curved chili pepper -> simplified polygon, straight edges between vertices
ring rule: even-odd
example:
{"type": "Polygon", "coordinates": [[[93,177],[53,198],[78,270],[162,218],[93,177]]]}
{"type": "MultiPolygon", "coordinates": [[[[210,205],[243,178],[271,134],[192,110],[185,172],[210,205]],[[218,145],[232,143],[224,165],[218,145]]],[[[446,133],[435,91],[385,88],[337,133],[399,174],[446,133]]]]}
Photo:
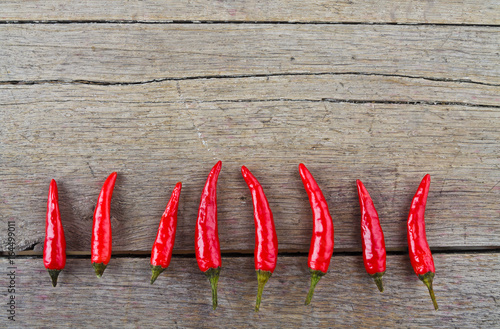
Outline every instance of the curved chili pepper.
{"type": "Polygon", "coordinates": [[[112,243],[112,237],[110,217],[110,207],[111,199],[117,175],[117,172],[112,172],[104,183],[98,198],[94,214],[91,249],[91,261],[96,273],[97,277],[101,277],[111,257],[112,243]]]}
{"type": "Polygon", "coordinates": [[[433,303],[436,310],[438,309],[437,303],[433,289],[433,280],[435,273],[435,268],[433,258],[426,238],[425,225],[425,219],[424,219],[426,203],[430,185],[430,175],[426,174],[422,180],[412,201],[407,223],[407,235],[409,250],[409,254],[412,266],[419,279],[422,280],[428,289],[433,303]]]}
{"type": "Polygon", "coordinates": [[[310,202],[313,214],[313,233],[311,241],[308,259],[308,264],[311,275],[311,285],[305,303],[306,305],[310,304],[316,286],[319,281],[327,272],[333,252],[334,244],[334,230],[332,218],[326,201],[322,192],[314,178],[305,165],[301,163],[299,166],[299,172],[310,202]]]}
{"type": "Polygon", "coordinates": [[[209,173],[206,183],[202,192],[195,231],[195,250],[197,262],[200,269],[208,278],[211,284],[213,309],[215,310],[218,304],[217,297],[217,288],[221,267],[221,262],[220,245],[218,236],[217,217],[217,195],[216,191],[218,176],[221,169],[221,161],[218,161],[209,173]]]}
{"type": "Polygon", "coordinates": [[[56,182],[53,178],[50,184],[48,196],[46,220],[46,235],[44,245],[44,251],[43,255],[44,265],[48,271],[51,278],[53,287],[57,285],[58,276],[65,266],[66,260],[66,243],[59,209],[58,198],[58,191],[56,182]]]}
{"type": "Polygon", "coordinates": [[[252,196],[254,210],[255,236],[255,242],[254,259],[258,282],[258,290],[256,302],[255,311],[258,312],[260,307],[263,290],[265,285],[274,271],[276,267],[278,252],[278,242],[272,213],[268,201],[260,184],[253,174],[244,166],[241,167],[241,172],[245,181],[248,186],[252,196]]]}
{"type": "Polygon", "coordinates": [[[171,260],[172,252],[174,246],[177,223],[177,217],[180,193],[182,186],[181,182],[178,182],[173,191],[171,197],[161,218],[155,242],[152,249],[151,262],[150,260],[152,272],[151,283],[152,285],[157,278],[169,265],[171,260]]]}
{"type": "Polygon", "coordinates": [[[356,180],[359,200],[361,213],[361,226],[362,244],[364,265],[367,272],[374,280],[380,292],[383,292],[383,288],[382,277],[386,270],[386,252],[384,236],[379,220],[378,214],[371,198],[368,192],[363,184],[360,180],[356,180]]]}

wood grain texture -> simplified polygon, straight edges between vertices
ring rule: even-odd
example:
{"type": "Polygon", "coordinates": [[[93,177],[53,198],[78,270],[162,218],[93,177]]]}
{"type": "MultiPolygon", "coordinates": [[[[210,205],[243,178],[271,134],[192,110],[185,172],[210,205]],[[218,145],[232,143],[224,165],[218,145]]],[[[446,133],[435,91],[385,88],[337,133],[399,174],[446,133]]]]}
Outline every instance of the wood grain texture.
{"type": "MultiPolygon", "coordinates": [[[[6,311],[0,320],[0,327],[27,328],[108,327],[131,328],[350,327],[481,328],[498,326],[500,291],[500,157],[500,1],[449,0],[435,1],[386,0],[314,1],[283,0],[77,1],[72,0],[8,1],[0,3],[0,227],[0,267],[7,273],[7,221],[15,222],[16,232],[16,323],[8,322],[6,311]],[[435,291],[441,310],[434,311],[426,289],[413,272],[406,252],[389,252],[384,294],[380,294],[363,268],[355,178],[363,180],[379,212],[389,250],[406,250],[406,219],[411,198],[425,172],[432,176],[426,219],[427,235],[436,263],[435,291]],[[223,255],[223,268],[219,288],[219,310],[212,312],[209,283],[197,267],[193,249],[194,227],[200,194],[210,167],[219,159],[223,162],[218,188],[220,238],[223,255]],[[296,167],[304,161],[323,189],[335,224],[335,251],[330,271],[319,283],[311,308],[303,305],[309,282],[307,259],[312,227],[310,207],[296,167]],[[240,173],[240,165],[247,165],[261,182],[273,209],[281,253],[275,273],[267,285],[260,314],[253,313],[257,285],[253,265],[254,232],[251,197],[240,173]],[[113,257],[101,281],[95,277],[89,257],[93,209],[102,183],[112,170],[119,173],[112,203],[113,257]],[[62,217],[70,256],[54,290],[41,260],[47,190],[51,177],[58,181],[62,217]],[[176,181],[183,181],[174,259],[169,269],[151,287],[149,255],[161,215],[176,181]]],[[[7,275],[1,275],[0,286],[8,288],[7,275]]]]}
{"type": "MultiPolygon", "coordinates": [[[[201,81],[184,81],[122,86],[68,85],[1,86],[0,95],[8,111],[2,111],[1,134],[2,159],[0,170],[2,178],[0,212],[3,221],[14,219],[19,227],[18,249],[41,251],[44,237],[44,218],[47,188],[51,177],[58,181],[64,225],[70,251],[89,252],[93,209],[102,183],[109,172],[117,170],[119,175],[112,205],[114,252],[150,251],[160,218],[175,182],[183,181],[176,246],[176,252],[192,252],[195,220],[201,190],[210,168],[219,159],[224,161],[219,183],[219,212],[221,248],[225,251],[253,251],[254,231],[250,195],[239,171],[241,165],[247,165],[263,184],[274,213],[281,250],[308,250],[312,226],[310,208],[296,168],[301,161],[307,165],[324,191],[334,218],[337,250],[360,250],[359,211],[354,179],[362,179],[370,192],[380,213],[388,247],[399,250],[406,247],[405,223],[410,201],[423,175],[430,172],[432,181],[427,214],[428,239],[432,247],[500,246],[498,219],[500,131],[500,112],[498,108],[451,105],[362,103],[358,104],[322,101],[321,89],[315,93],[316,100],[275,101],[251,99],[252,95],[260,95],[262,88],[259,84],[212,79],[201,81]],[[242,90],[240,98],[233,92],[237,89],[242,90]],[[228,101],[216,101],[219,96],[228,101]]],[[[288,80],[289,90],[299,90],[303,77],[288,80]]],[[[288,97],[286,88],[283,94],[273,90],[271,97],[288,97]]],[[[3,251],[6,243],[6,232],[0,232],[3,251]]]]}
{"type": "Polygon", "coordinates": [[[477,106],[500,106],[500,85],[488,85],[462,81],[435,81],[424,78],[362,74],[319,74],[289,75],[285,74],[276,76],[250,77],[206,78],[182,80],[169,80],[158,82],[153,81],[139,84],[99,85],[90,86],[84,82],[44,84],[40,86],[8,85],[0,85],[1,106],[13,106],[29,102],[42,104],[60,101],[64,99],[77,97],[82,102],[109,102],[109,95],[129,103],[183,103],[257,101],[289,100],[296,101],[322,101],[416,103],[448,103],[477,106]]]}
{"type": "Polygon", "coordinates": [[[57,80],[61,82],[79,80],[98,82],[141,82],[155,79],[201,77],[228,75],[259,75],[300,73],[317,74],[361,73],[419,77],[433,79],[469,81],[496,85],[500,84],[500,68],[499,61],[500,27],[448,26],[338,25],[224,24],[162,24],[158,25],[130,24],[8,24],[0,26],[0,82],[57,80]]]}
{"type": "Polygon", "coordinates": [[[169,1],[164,0],[130,1],[121,0],[109,1],[90,0],[85,2],[73,0],[60,0],[42,1],[30,0],[21,2],[15,1],[3,1],[0,7],[0,19],[9,21],[92,21],[96,20],[107,21],[123,20],[152,22],[177,20],[184,21],[227,21],[250,22],[254,21],[289,22],[399,23],[477,24],[500,24],[500,5],[498,1],[492,0],[477,1],[471,0],[444,0],[440,1],[378,0],[331,1],[325,0],[260,0],[212,1],[191,0],[169,1]]]}
{"type": "MultiPolygon", "coordinates": [[[[498,309],[500,290],[498,275],[500,268],[499,254],[435,254],[437,272],[434,286],[440,309],[434,312],[426,287],[414,275],[406,255],[388,257],[388,271],[384,277],[386,292],[379,293],[374,283],[364,270],[361,256],[334,256],[329,273],[319,282],[311,306],[303,306],[309,283],[306,257],[282,257],[278,259],[277,269],[265,287],[260,314],[253,311],[257,284],[252,258],[223,258],[223,268],[219,285],[219,308],[214,313],[211,309],[209,282],[198,268],[194,258],[184,259],[174,258],[169,269],[151,286],[149,282],[150,270],[147,258],[113,258],[101,280],[96,278],[89,259],[69,259],[65,270],[61,273],[58,286],[53,289],[41,259],[16,259],[18,277],[17,308],[16,323],[8,323],[14,328],[43,327],[59,328],[76,327],[94,327],[103,320],[109,327],[132,328],[157,327],[202,327],[207,328],[236,327],[383,327],[440,328],[459,327],[463,328],[494,327],[500,320],[498,309]]],[[[0,280],[2,287],[8,286],[4,274],[0,280]]],[[[6,259],[0,259],[1,268],[7,268],[6,259]]]]}

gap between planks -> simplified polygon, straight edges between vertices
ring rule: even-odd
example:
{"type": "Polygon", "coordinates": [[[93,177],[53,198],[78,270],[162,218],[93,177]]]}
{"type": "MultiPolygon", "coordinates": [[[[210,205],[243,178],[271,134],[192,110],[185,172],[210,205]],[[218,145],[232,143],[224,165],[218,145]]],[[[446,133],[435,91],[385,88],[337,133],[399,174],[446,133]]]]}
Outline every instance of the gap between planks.
{"type": "Polygon", "coordinates": [[[338,1],[334,2],[326,0],[281,0],[219,1],[182,0],[166,3],[160,0],[151,0],[136,2],[116,0],[110,5],[108,1],[89,0],[84,2],[71,0],[57,0],[43,1],[27,0],[22,2],[8,1],[2,5],[2,21],[12,23],[32,22],[39,24],[49,24],[53,22],[78,23],[93,23],[110,22],[136,24],[206,23],[211,24],[224,23],[243,24],[247,23],[306,24],[422,24],[445,25],[486,25],[497,26],[500,22],[497,14],[499,7],[498,1],[493,0],[475,1],[471,0],[459,1],[445,0],[437,2],[417,2],[409,0],[368,0],[338,1]]]}
{"type": "MultiPolygon", "coordinates": [[[[444,247],[432,248],[433,254],[452,254],[475,253],[500,253],[500,247],[495,246],[489,247],[444,247]]],[[[139,258],[149,258],[152,253],[145,251],[118,251],[113,254],[111,258],[122,258],[126,257],[139,258]]],[[[220,252],[222,256],[231,258],[240,257],[254,257],[254,250],[228,250],[220,252]]],[[[301,257],[308,256],[308,250],[285,250],[278,253],[279,257],[301,257]]],[[[349,256],[362,256],[361,250],[345,248],[340,250],[334,251],[334,256],[338,257],[349,256]]],[[[15,257],[41,258],[44,252],[27,250],[17,252],[15,257]]],[[[172,253],[172,258],[196,258],[193,250],[180,250],[172,253]]],[[[66,253],[68,258],[79,259],[90,258],[90,252],[82,251],[70,251],[66,253]]],[[[387,255],[406,255],[409,251],[405,248],[387,248],[387,255]]],[[[7,252],[1,252],[0,257],[9,257],[7,252]]]]}
{"type": "Polygon", "coordinates": [[[371,25],[386,25],[409,26],[431,26],[482,27],[492,27],[490,28],[500,27],[500,24],[463,23],[434,23],[418,22],[414,23],[396,22],[372,22],[354,21],[350,22],[346,21],[289,21],[285,20],[267,21],[252,21],[230,20],[156,20],[152,21],[142,20],[128,20],[124,19],[110,20],[88,20],[84,19],[82,20],[0,20],[0,25],[30,24],[37,25],[66,24],[117,24],[160,25],[191,24],[201,25],[204,24],[234,24],[243,25],[247,24],[256,25],[371,25]]]}

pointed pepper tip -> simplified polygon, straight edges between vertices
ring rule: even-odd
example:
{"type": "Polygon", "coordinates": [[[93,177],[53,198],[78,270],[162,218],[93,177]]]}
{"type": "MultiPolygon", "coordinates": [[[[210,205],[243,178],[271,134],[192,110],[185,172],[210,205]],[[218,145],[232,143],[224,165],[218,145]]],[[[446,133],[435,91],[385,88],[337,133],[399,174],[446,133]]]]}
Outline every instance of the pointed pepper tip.
{"type": "Polygon", "coordinates": [[[51,278],[52,286],[55,287],[57,286],[57,282],[59,274],[60,274],[61,270],[50,270],[49,268],[48,272],[51,278]]]}
{"type": "Polygon", "coordinates": [[[150,283],[153,284],[159,276],[159,275],[166,269],[160,266],[155,266],[151,265],[152,274],[150,283]]]}
{"type": "Polygon", "coordinates": [[[438,310],[438,306],[437,302],[433,288],[433,279],[435,275],[435,273],[430,271],[422,275],[419,275],[419,279],[426,285],[429,291],[430,296],[434,306],[435,310],[438,310]]]}
{"type": "Polygon", "coordinates": [[[272,275],[272,272],[268,271],[260,270],[260,269],[256,271],[258,282],[258,289],[255,308],[255,312],[259,312],[264,287],[267,282],[272,275]]]}
{"type": "Polygon", "coordinates": [[[105,270],[107,265],[106,265],[103,263],[92,263],[93,266],[97,277],[100,278],[101,278],[105,270]]]}

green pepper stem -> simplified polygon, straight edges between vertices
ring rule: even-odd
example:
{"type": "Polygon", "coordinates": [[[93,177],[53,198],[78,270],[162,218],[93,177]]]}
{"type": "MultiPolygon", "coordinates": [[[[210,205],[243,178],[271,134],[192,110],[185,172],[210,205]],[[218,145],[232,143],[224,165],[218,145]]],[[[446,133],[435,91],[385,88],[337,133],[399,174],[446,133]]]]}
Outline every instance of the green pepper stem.
{"type": "Polygon", "coordinates": [[[258,282],[258,289],[256,303],[255,308],[255,312],[259,312],[261,301],[263,290],[265,285],[271,276],[273,272],[267,271],[258,270],[256,271],[258,282]]]}
{"type": "Polygon", "coordinates": [[[379,272],[372,275],[370,275],[374,280],[380,292],[382,292],[384,291],[382,277],[385,273],[385,271],[383,272],[379,272]]]}
{"type": "Polygon", "coordinates": [[[158,277],[166,268],[164,268],[160,266],[155,266],[151,265],[152,274],[150,284],[153,284],[158,277]]]}
{"type": "Polygon", "coordinates": [[[219,267],[215,268],[211,268],[204,272],[205,274],[208,278],[210,282],[212,291],[212,298],[213,310],[214,310],[218,307],[217,290],[218,282],[220,274],[221,269],[222,268],[219,267]]]}
{"type": "Polygon", "coordinates": [[[314,292],[316,286],[319,281],[320,281],[321,277],[325,275],[327,273],[324,273],[318,270],[310,270],[311,276],[311,281],[310,288],[305,301],[305,305],[309,305],[311,302],[314,292]]]}
{"type": "Polygon", "coordinates": [[[61,271],[62,270],[52,270],[48,269],[48,272],[51,278],[52,283],[53,287],[56,287],[57,283],[57,280],[59,275],[61,271]]]}
{"type": "Polygon", "coordinates": [[[435,310],[438,310],[438,306],[435,295],[433,289],[433,280],[435,273],[431,272],[428,272],[423,275],[419,275],[419,279],[422,280],[427,287],[429,291],[435,310]]]}
{"type": "Polygon", "coordinates": [[[106,265],[103,263],[92,263],[93,266],[96,274],[98,278],[101,278],[103,274],[104,270],[105,270],[107,265],[106,265]]]}

